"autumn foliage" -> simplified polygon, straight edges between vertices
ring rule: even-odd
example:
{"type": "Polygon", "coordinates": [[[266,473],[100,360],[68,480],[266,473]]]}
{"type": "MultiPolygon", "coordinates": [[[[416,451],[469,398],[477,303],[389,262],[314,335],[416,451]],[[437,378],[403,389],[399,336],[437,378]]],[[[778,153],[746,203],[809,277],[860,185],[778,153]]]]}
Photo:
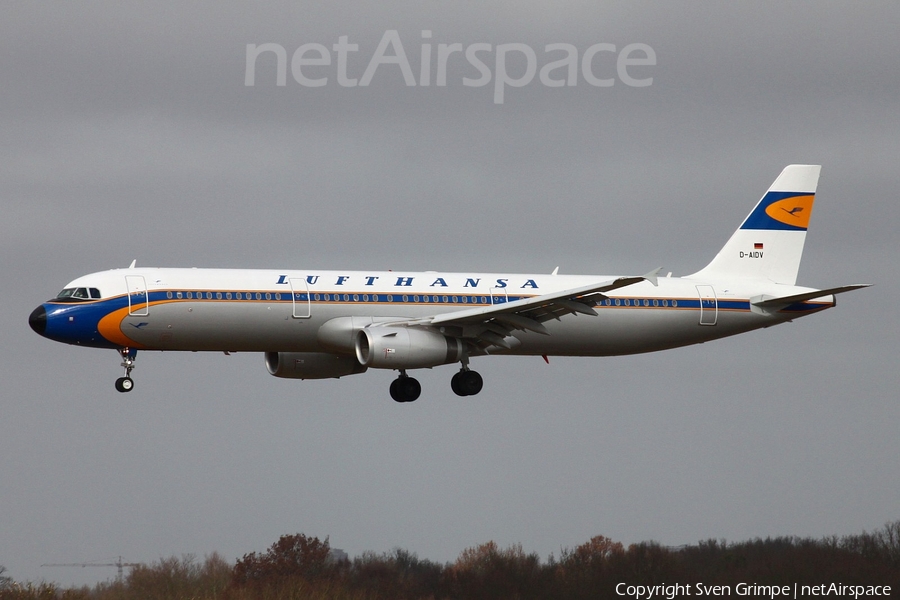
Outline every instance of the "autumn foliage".
{"type": "Polygon", "coordinates": [[[232,565],[214,553],[201,562],[191,556],[163,559],[150,565],[134,568],[123,581],[107,582],[91,588],[62,589],[52,584],[16,583],[0,566],[0,600],[208,600],[344,600],[542,599],[547,598],[583,599],[614,598],[616,584],[683,584],[728,585],[751,582],[769,585],[816,584],[835,582],[851,585],[891,585],[895,594],[900,588],[900,520],[872,533],[820,539],[784,537],[733,543],[713,539],[674,549],[647,541],[627,547],[602,535],[545,560],[515,544],[504,548],[492,541],[465,549],[453,563],[438,564],[401,549],[381,554],[367,552],[351,560],[333,553],[328,540],[299,534],[282,536],[263,553],[251,552],[232,565]]]}
{"type": "Polygon", "coordinates": [[[234,587],[258,586],[273,583],[282,583],[287,580],[298,579],[312,582],[327,578],[335,574],[335,569],[329,560],[330,549],[328,537],[324,541],[302,534],[281,536],[264,554],[251,553],[246,555],[235,564],[231,581],[234,587]]]}

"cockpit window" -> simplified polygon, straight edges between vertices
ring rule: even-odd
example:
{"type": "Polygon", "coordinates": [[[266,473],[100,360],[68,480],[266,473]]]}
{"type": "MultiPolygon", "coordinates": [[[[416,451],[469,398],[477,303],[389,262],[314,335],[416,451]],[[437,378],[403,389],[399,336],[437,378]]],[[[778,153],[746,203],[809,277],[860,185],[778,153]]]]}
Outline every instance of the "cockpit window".
{"type": "Polygon", "coordinates": [[[79,287],[77,288],[68,288],[64,289],[57,295],[56,299],[64,301],[74,301],[94,299],[100,299],[101,295],[99,289],[95,288],[89,288],[79,287]]]}

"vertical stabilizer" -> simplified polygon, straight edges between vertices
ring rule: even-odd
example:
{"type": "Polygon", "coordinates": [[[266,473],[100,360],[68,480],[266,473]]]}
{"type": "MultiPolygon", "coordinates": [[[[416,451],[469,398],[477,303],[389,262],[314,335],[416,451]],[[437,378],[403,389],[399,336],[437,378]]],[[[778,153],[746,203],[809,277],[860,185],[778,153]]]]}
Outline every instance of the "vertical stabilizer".
{"type": "Polygon", "coordinates": [[[789,165],[781,173],[766,193],[716,256],[707,266],[689,277],[716,279],[764,279],[780,284],[795,285],[812,209],[821,167],[817,165],[789,165]]]}

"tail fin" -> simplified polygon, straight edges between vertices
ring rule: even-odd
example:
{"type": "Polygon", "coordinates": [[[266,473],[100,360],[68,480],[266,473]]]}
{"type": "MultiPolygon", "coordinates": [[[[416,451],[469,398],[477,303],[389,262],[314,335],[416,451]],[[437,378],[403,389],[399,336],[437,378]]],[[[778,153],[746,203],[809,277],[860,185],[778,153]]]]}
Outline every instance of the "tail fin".
{"type": "Polygon", "coordinates": [[[821,167],[817,165],[789,165],[782,172],[756,206],[716,256],[706,267],[688,277],[735,279],[733,278],[764,279],[781,284],[795,285],[821,167]]]}

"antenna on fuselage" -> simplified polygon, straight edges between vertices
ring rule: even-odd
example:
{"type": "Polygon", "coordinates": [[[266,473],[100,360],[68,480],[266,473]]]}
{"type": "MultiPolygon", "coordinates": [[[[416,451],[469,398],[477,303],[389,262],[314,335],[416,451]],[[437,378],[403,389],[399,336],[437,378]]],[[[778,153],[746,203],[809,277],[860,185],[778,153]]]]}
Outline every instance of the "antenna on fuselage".
{"type": "Polygon", "coordinates": [[[129,267],[127,268],[131,269],[134,269],[136,265],[136,259],[134,259],[131,263],[129,267]]]}

